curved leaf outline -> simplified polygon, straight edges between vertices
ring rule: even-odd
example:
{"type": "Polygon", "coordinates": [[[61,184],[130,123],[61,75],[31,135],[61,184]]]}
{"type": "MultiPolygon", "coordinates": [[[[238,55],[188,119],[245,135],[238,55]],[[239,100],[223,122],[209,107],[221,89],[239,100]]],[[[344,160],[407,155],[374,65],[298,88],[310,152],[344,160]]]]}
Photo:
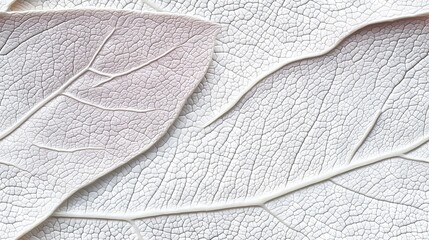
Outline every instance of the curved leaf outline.
{"type": "Polygon", "coordinates": [[[50,215],[61,202],[80,188],[87,185],[148,149],[165,134],[178,115],[186,101],[204,76],[212,57],[217,25],[200,20],[179,15],[142,13],[133,11],[103,10],[72,10],[66,11],[0,13],[0,64],[2,72],[0,90],[0,164],[1,185],[0,194],[2,204],[0,230],[5,238],[15,237],[32,228],[50,215]]]}

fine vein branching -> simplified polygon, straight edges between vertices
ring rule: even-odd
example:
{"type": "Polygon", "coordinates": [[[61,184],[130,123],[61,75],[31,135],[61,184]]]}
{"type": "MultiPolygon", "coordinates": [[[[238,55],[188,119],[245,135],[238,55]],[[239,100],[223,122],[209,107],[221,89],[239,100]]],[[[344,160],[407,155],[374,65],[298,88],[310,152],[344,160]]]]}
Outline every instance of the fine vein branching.
{"type": "Polygon", "coordinates": [[[140,65],[125,71],[111,74],[100,71],[93,68],[92,66],[96,58],[104,46],[111,37],[115,31],[114,27],[109,34],[105,37],[103,41],[99,47],[95,52],[92,57],[87,66],[73,76],[68,80],[59,88],[34,106],[26,113],[19,119],[13,124],[0,133],[0,141],[6,137],[17,129],[43,107],[47,105],[50,101],[57,97],[61,95],[71,98],[84,104],[88,105],[105,110],[114,111],[128,111],[132,112],[143,113],[163,109],[149,109],[143,110],[128,108],[109,108],[101,106],[85,101],[65,92],[68,87],[87,72],[90,71],[100,75],[108,77],[108,79],[101,82],[95,85],[94,87],[98,87],[118,77],[126,75],[136,71],[154,62],[167,55],[191,39],[196,36],[193,36],[185,41],[185,42],[175,46],[158,56],[140,65]]]}
{"type": "Polygon", "coordinates": [[[5,131],[0,132],[0,141],[6,137],[17,129],[43,107],[49,103],[52,100],[64,92],[66,88],[67,88],[87,71],[88,68],[92,65],[96,58],[99,53],[106,43],[114,33],[115,29],[112,29],[110,33],[105,37],[103,41],[99,47],[95,52],[92,57],[87,66],[69,79],[59,88],[34,106],[26,113],[12,125],[4,130],[5,131]]]}
{"type": "Polygon", "coordinates": [[[348,158],[347,163],[350,163],[353,159],[360,148],[364,143],[367,139],[370,134],[376,125],[376,124],[378,120],[381,115],[382,111],[381,110],[376,112],[374,117],[373,118],[373,119],[368,126],[366,130],[362,136],[359,141],[356,145],[351,151],[350,157],[348,158]]]}
{"type": "Polygon", "coordinates": [[[397,202],[390,201],[385,199],[377,198],[361,192],[354,190],[339,183],[332,179],[330,179],[329,182],[333,183],[333,184],[350,192],[360,195],[365,196],[363,197],[368,198],[376,201],[388,203],[388,204],[399,205],[416,209],[416,210],[421,211],[427,213],[428,211],[411,205],[397,202]]]}
{"type": "MultiPolygon", "coordinates": [[[[344,42],[345,40],[358,31],[370,25],[374,25],[379,23],[386,22],[386,18],[379,21],[375,21],[365,26],[357,26],[352,29],[347,33],[339,37],[337,41],[324,50],[318,52],[307,54],[292,58],[286,58],[275,64],[267,70],[263,72],[257,77],[248,84],[234,97],[226,104],[221,107],[218,112],[214,113],[209,119],[208,121],[203,124],[199,128],[203,129],[208,127],[218,120],[224,116],[230,111],[245,97],[248,92],[260,82],[286,66],[303,60],[307,60],[319,57],[324,55],[330,52],[344,42]]],[[[396,21],[398,20],[424,16],[427,17],[428,15],[427,13],[419,14],[414,14],[390,19],[389,21],[396,21]]],[[[416,65],[419,63],[417,61],[416,65]]],[[[412,69],[415,65],[411,67],[412,69]]]]}
{"type": "Polygon", "coordinates": [[[67,93],[62,93],[62,95],[70,98],[83,104],[87,105],[104,110],[111,111],[123,111],[139,113],[145,113],[155,111],[161,109],[147,109],[143,110],[131,108],[112,108],[106,107],[89,102],[77,97],[67,93]]]}
{"type": "Polygon", "coordinates": [[[128,220],[127,222],[131,225],[139,240],[143,240],[143,237],[142,237],[140,229],[139,229],[134,220],[128,220]]]}
{"type": "MultiPolygon", "coordinates": [[[[240,208],[255,207],[262,207],[269,202],[293,192],[330,179],[337,176],[359,168],[367,166],[385,160],[397,157],[405,159],[416,160],[406,155],[408,153],[414,150],[429,141],[429,134],[418,139],[412,143],[401,148],[396,148],[386,153],[358,161],[354,161],[349,164],[332,169],[319,175],[313,176],[296,183],[290,184],[271,192],[267,192],[262,195],[226,202],[219,202],[210,204],[194,205],[174,208],[138,211],[134,211],[131,213],[119,213],[115,214],[105,213],[91,213],[55,212],[52,216],[56,217],[71,218],[103,219],[118,220],[125,221],[169,215],[185,214],[203,212],[219,211],[223,210],[240,208]]],[[[429,163],[429,161],[419,160],[418,161],[429,163]]]]}
{"type": "Polygon", "coordinates": [[[306,237],[301,231],[299,231],[288,224],[285,221],[272,211],[265,205],[261,205],[261,208],[272,216],[276,219],[283,225],[287,228],[293,230],[295,233],[304,235],[305,237],[305,239],[309,239],[307,235],[306,237]]]}
{"type": "Polygon", "coordinates": [[[171,48],[165,52],[154,58],[129,70],[122,72],[114,74],[103,73],[99,71],[92,68],[89,69],[89,70],[101,75],[109,77],[108,79],[100,82],[93,86],[94,87],[98,87],[106,83],[111,81],[116,78],[119,77],[126,75],[127,75],[140,69],[156,61],[170,53],[179,47],[181,45],[179,45],[171,48]]]}

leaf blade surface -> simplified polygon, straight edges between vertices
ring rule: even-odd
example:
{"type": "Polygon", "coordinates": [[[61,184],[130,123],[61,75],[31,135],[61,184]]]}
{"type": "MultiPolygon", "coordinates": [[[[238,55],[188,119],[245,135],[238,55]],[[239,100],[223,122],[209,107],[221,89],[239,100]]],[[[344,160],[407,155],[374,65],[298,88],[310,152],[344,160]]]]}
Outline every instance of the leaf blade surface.
{"type": "Polygon", "coordinates": [[[175,119],[187,99],[204,75],[211,58],[217,27],[212,24],[182,16],[170,15],[144,14],[131,11],[83,10],[21,13],[2,13],[0,27],[5,38],[1,44],[0,57],[2,71],[0,129],[0,157],[3,186],[1,196],[4,207],[0,230],[10,239],[46,218],[66,198],[78,189],[128,161],[151,146],[164,134],[175,119]]]}
{"type": "MultiPolygon", "coordinates": [[[[388,238],[402,235],[424,237],[424,232],[412,230],[427,224],[427,214],[421,214],[419,199],[426,194],[425,171],[413,166],[413,174],[401,170],[399,158],[406,162],[413,158],[427,159],[426,111],[428,102],[427,79],[429,47],[426,40],[429,36],[428,19],[423,16],[369,26],[353,34],[329,53],[289,64],[261,81],[245,96],[233,110],[212,125],[193,134],[179,133],[180,144],[173,154],[167,154],[170,147],[168,140],[157,146],[157,154],[148,153],[132,164],[132,169],[139,169],[137,181],[134,174],[121,175],[122,170],[116,171],[116,176],[103,178],[100,183],[113,188],[106,191],[98,186],[91,186],[81,191],[68,201],[50,220],[62,223],[71,219],[89,218],[96,225],[101,220],[134,222],[143,236],[180,238],[185,237],[246,236],[250,238],[256,234],[271,233],[280,239],[285,236],[300,238],[327,237],[354,237],[358,236],[388,238]],[[392,208],[378,213],[376,205],[359,211],[365,216],[377,213],[375,222],[357,216],[350,219],[350,226],[335,226],[322,220],[324,216],[303,213],[309,200],[322,205],[329,194],[323,194],[318,198],[305,197],[315,188],[319,191],[327,186],[344,184],[362,175],[362,182],[369,182],[377,167],[391,164],[392,176],[387,171],[382,174],[399,183],[402,179],[417,175],[414,180],[396,188],[396,193],[404,195],[420,180],[419,189],[404,201],[414,202],[410,208],[392,208]],[[388,232],[378,226],[391,223],[379,221],[381,215],[394,219],[397,231],[388,232]],[[404,217],[397,211],[413,211],[416,221],[398,222],[404,217]],[[305,200],[296,200],[293,212],[287,199],[297,195],[305,200]],[[258,230],[250,223],[256,219],[266,219],[255,225],[264,227],[258,230]],[[115,189],[131,189],[118,196],[115,189]],[[358,233],[353,232],[353,226],[359,226],[358,233]],[[366,170],[369,174],[354,174],[366,170]],[[311,225],[317,222],[311,230],[305,224],[311,225]],[[338,182],[342,175],[346,180],[338,182]],[[294,213],[302,215],[295,219],[294,213]]],[[[377,197],[401,206],[403,200],[369,194],[369,184],[364,184],[352,194],[345,194],[344,201],[353,200],[354,194],[367,195],[361,199],[366,205],[377,197]]],[[[346,206],[336,206],[332,200],[320,214],[332,215],[329,209],[349,209],[357,207],[350,203],[346,206]]],[[[395,185],[379,177],[374,187],[379,194],[383,188],[395,185]]],[[[349,212],[344,211],[336,220],[346,217],[349,212]]],[[[53,229],[55,233],[68,234],[60,229],[53,229]]]]}

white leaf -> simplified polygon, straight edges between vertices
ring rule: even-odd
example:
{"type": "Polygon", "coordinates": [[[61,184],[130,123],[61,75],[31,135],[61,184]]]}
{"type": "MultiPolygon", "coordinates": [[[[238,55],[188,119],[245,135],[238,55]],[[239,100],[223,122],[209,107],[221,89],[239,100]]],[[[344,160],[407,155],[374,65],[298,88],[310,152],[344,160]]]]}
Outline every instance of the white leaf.
{"type": "Polygon", "coordinates": [[[78,2],[74,0],[35,0],[37,1],[29,0],[22,0],[17,1],[9,0],[10,2],[14,2],[10,8],[10,10],[37,10],[60,9],[67,9],[79,7],[79,8],[86,7],[109,8],[121,9],[138,10],[142,10],[155,11],[159,9],[156,6],[146,1],[142,0],[104,0],[83,0],[78,2]]]}
{"type": "MultiPolygon", "coordinates": [[[[236,145],[230,146],[231,150],[224,152],[218,151],[224,140],[216,138],[216,131],[209,143],[204,143],[206,138],[200,131],[198,127],[218,117],[226,110],[234,106],[234,101],[268,73],[294,59],[309,55],[316,55],[331,47],[341,38],[347,35],[354,29],[379,21],[429,11],[428,1],[285,1],[259,1],[254,2],[234,1],[146,1],[134,0],[100,1],[74,1],[18,0],[11,10],[82,7],[113,7],[143,9],[149,9],[147,3],[156,10],[185,13],[202,16],[222,24],[221,43],[215,49],[215,59],[198,91],[193,95],[173,128],[160,144],[131,165],[115,172],[116,176],[106,177],[95,184],[79,192],[73,199],[62,207],[62,212],[75,213],[90,212],[99,217],[106,212],[116,212],[120,215],[128,211],[164,209],[164,205],[156,203],[157,197],[151,195],[160,185],[169,163],[173,159],[179,163],[171,164],[173,169],[169,177],[170,185],[161,196],[164,200],[169,197],[180,199],[182,195],[189,198],[189,193],[179,190],[185,189],[184,185],[191,185],[192,193],[200,191],[206,186],[187,182],[185,175],[190,172],[195,171],[199,179],[205,176],[204,168],[211,157],[228,159],[234,157],[236,145]],[[191,169],[189,162],[196,161],[195,165],[202,166],[202,170],[191,169]],[[208,150],[196,153],[196,149],[209,146],[208,150]],[[179,182],[176,186],[173,181],[179,182]],[[151,206],[146,206],[149,201],[151,206]]],[[[226,176],[229,182],[222,183],[223,189],[216,190],[219,194],[230,195],[229,191],[236,191],[234,176],[226,176]]],[[[223,174],[225,166],[216,166],[209,170],[215,174],[223,174]]],[[[108,221],[95,221],[85,220],[86,224],[94,224],[100,227],[106,225],[108,221]]],[[[265,177],[262,185],[266,187],[276,177],[265,177]]],[[[175,211],[175,202],[167,211],[175,211]]],[[[246,182],[240,187],[246,192],[246,182]]],[[[265,168],[270,168],[271,163],[267,162],[265,168]]],[[[256,141],[258,137],[248,133],[256,141]]],[[[76,224],[79,220],[69,220],[76,224]]],[[[243,132],[253,130],[244,128],[243,132]]],[[[62,234],[66,234],[68,230],[63,230],[62,234]]],[[[235,145],[234,140],[228,140],[235,145]]],[[[277,186],[275,182],[270,185],[277,186]]],[[[284,152],[289,150],[279,149],[284,152]]],[[[223,203],[219,207],[225,207],[223,203]]],[[[62,227],[68,226],[64,223],[62,227]]]]}
{"type": "Polygon", "coordinates": [[[203,77],[211,59],[217,26],[203,21],[175,15],[144,14],[131,11],[77,10],[65,11],[14,13],[0,13],[0,66],[1,70],[0,99],[0,226],[1,238],[11,238],[23,233],[48,217],[62,201],[79,189],[151,147],[167,130],[178,115],[186,100],[203,77]]]}
{"type": "Polygon", "coordinates": [[[9,6],[15,1],[13,0],[0,0],[0,11],[4,11],[8,10],[9,6]]]}
{"type": "Polygon", "coordinates": [[[366,167],[357,170],[293,193],[269,203],[267,207],[288,225],[302,233],[311,239],[357,239],[426,239],[429,228],[428,202],[429,196],[429,167],[427,159],[422,162],[414,159],[394,158],[366,167]]]}
{"type": "Polygon", "coordinates": [[[427,162],[409,161],[402,159],[393,159],[377,163],[372,166],[362,168],[333,179],[292,193],[267,204],[266,208],[255,206],[211,212],[202,212],[177,215],[172,215],[136,220],[134,224],[125,221],[97,220],[73,218],[51,218],[33,235],[38,239],[80,239],[83,235],[84,239],[115,239],[139,239],[134,227],[139,228],[141,239],[208,239],[217,237],[221,239],[229,238],[240,239],[425,239],[429,230],[428,221],[428,186],[429,178],[427,173],[429,170],[427,162]]]}
{"type": "Polygon", "coordinates": [[[287,237],[301,239],[354,237],[387,239],[406,235],[424,239],[426,232],[418,229],[427,225],[429,215],[421,213],[427,204],[428,180],[425,174],[428,154],[427,110],[429,106],[428,56],[429,50],[429,21],[426,16],[370,26],[353,34],[329,53],[289,64],[265,78],[243,97],[233,110],[206,128],[175,129],[154,148],[135,161],[77,193],[42,226],[34,230],[30,235],[63,238],[73,236],[73,232],[84,231],[88,234],[100,234],[99,229],[104,227],[106,232],[119,233],[133,229],[135,234],[150,239],[208,238],[267,239],[287,237]],[[390,202],[389,208],[382,208],[378,201],[390,202]],[[329,191],[340,195],[336,203],[329,191]],[[411,164],[418,157],[422,163],[411,164]]]}
{"type": "Polygon", "coordinates": [[[198,126],[204,125],[220,115],[228,109],[260,79],[266,74],[290,61],[310,54],[313,55],[326,50],[336,44],[339,39],[347,35],[354,30],[370,23],[398,17],[412,15],[429,11],[429,2],[425,0],[350,1],[346,0],[301,0],[297,1],[271,0],[258,1],[222,0],[210,1],[202,0],[80,0],[16,0],[10,10],[23,10],[82,7],[94,7],[148,9],[201,16],[221,25],[222,29],[218,37],[220,43],[215,48],[214,59],[207,74],[198,89],[184,108],[181,127],[198,126]]]}

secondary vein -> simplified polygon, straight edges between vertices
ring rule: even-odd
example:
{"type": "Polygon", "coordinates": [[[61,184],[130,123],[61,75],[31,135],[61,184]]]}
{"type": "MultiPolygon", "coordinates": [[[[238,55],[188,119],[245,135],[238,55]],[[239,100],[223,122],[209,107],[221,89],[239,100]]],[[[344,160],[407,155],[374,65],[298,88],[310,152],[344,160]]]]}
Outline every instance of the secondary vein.
{"type": "Polygon", "coordinates": [[[181,207],[166,209],[161,209],[137,211],[132,213],[120,213],[116,214],[96,213],[81,213],[57,212],[52,215],[53,217],[72,218],[99,219],[107,219],[112,220],[125,221],[148,218],[162,216],[206,212],[223,211],[221,210],[255,207],[262,207],[267,203],[293,192],[307,187],[330,179],[334,177],[362,167],[396,157],[407,159],[412,159],[405,155],[429,141],[429,134],[402,148],[396,148],[390,152],[373,157],[365,160],[353,162],[350,164],[339,167],[325,173],[307,179],[298,183],[289,185],[279,190],[266,193],[264,196],[259,196],[243,199],[237,199],[233,201],[225,202],[221,202],[209,204],[195,205],[181,207]]]}
{"type": "Polygon", "coordinates": [[[0,133],[0,141],[6,137],[16,130],[32,116],[52,100],[64,92],[64,90],[85,73],[87,70],[94,62],[96,57],[99,53],[103,47],[113,34],[115,30],[114,28],[104,39],[102,43],[95,53],[87,66],[69,79],[62,86],[52,93],[46,98],[41,101],[34,106],[16,122],[9,127],[5,130],[0,133]]]}

